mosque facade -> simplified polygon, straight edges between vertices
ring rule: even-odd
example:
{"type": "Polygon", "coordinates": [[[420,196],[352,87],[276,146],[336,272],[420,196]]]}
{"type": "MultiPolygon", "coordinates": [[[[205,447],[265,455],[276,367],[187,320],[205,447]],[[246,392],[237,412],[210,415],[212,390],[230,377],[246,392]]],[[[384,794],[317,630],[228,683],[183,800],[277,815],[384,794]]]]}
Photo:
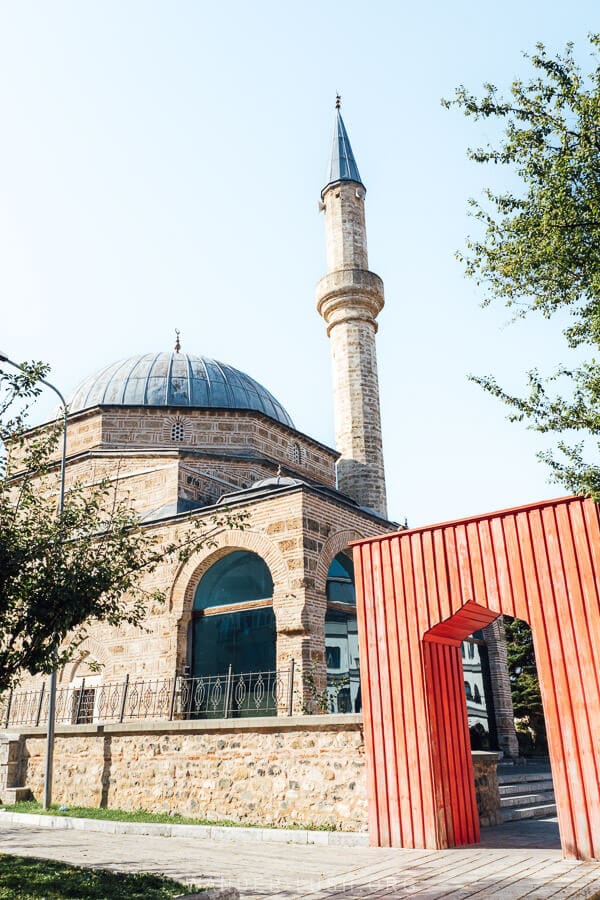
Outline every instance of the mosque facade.
{"type": "MultiPolygon", "coordinates": [[[[209,530],[226,513],[239,515],[241,525],[219,529],[210,543],[195,551],[186,563],[164,560],[146,583],[149,591],[158,588],[167,596],[164,604],[150,604],[144,629],[95,624],[83,648],[85,657],[72,662],[60,673],[58,686],[85,693],[93,708],[94,694],[104,683],[181,676],[199,679],[233,673],[289,671],[293,663],[296,683],[294,711],[308,711],[327,684],[326,707],[337,712],[360,712],[359,665],[351,542],[400,527],[388,519],[375,341],[378,315],[384,304],[383,282],[368,267],[364,187],[337,103],[327,180],[321,194],[327,246],[327,272],[317,285],[317,310],[324,320],[330,342],[333,373],[335,450],[298,430],[281,402],[254,379],[233,367],[181,348],[178,335],[174,350],[137,355],[112,364],[86,379],[75,391],[69,404],[67,483],[112,480],[119,495],[129,497],[146,529],[163,543],[185,540],[200,519],[209,530]]],[[[487,640],[492,668],[502,668],[502,643],[498,633],[487,640]]],[[[508,715],[509,693],[505,677],[495,694],[496,713],[508,715]]]]}

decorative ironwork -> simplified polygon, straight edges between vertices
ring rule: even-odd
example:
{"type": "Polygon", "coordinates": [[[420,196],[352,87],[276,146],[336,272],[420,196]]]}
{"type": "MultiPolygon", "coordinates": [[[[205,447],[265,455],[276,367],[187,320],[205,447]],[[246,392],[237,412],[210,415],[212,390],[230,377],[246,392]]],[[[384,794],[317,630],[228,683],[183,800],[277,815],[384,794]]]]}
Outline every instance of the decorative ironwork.
{"type": "MultiPolygon", "coordinates": [[[[56,725],[73,725],[150,720],[222,718],[237,718],[255,716],[293,715],[294,667],[293,662],[289,669],[280,671],[235,673],[230,669],[227,674],[194,677],[182,676],[159,679],[137,679],[127,676],[123,681],[92,684],[83,682],[71,687],[58,688],[56,695],[56,725]]],[[[23,726],[45,726],[48,714],[48,692],[45,684],[41,689],[9,692],[0,699],[0,722],[4,728],[23,726]]]]}

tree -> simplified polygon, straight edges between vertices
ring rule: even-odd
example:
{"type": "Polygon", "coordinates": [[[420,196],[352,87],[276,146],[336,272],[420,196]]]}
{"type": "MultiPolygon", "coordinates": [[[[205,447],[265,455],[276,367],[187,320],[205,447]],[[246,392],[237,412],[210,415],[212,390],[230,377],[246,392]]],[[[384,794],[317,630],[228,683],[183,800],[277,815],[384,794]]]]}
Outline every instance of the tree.
{"type": "Polygon", "coordinates": [[[87,636],[89,623],[95,620],[117,626],[124,623],[141,625],[149,606],[164,599],[161,592],[144,590],[143,580],[165,560],[183,561],[201,546],[215,546],[216,535],[226,527],[243,527],[243,517],[227,512],[205,519],[191,519],[180,539],[166,544],[141,525],[126,496],[118,497],[118,487],[104,479],[92,486],[76,483],[66,490],[63,516],[57,514],[56,448],[62,432],[62,422],[35,430],[27,430],[27,411],[40,390],[40,381],[48,367],[31,363],[15,374],[0,373],[0,441],[4,449],[0,462],[0,693],[15,684],[23,672],[48,673],[70,660],[87,636]]]}
{"type": "MultiPolygon", "coordinates": [[[[575,62],[571,43],[562,54],[551,56],[540,43],[531,58],[533,74],[528,81],[514,80],[508,100],[501,97],[493,84],[485,84],[483,96],[478,98],[461,86],[452,101],[442,100],[444,106],[457,106],[470,118],[496,121],[503,131],[497,145],[468,150],[470,158],[481,164],[493,163],[506,166],[518,187],[501,192],[487,189],[484,202],[470,201],[473,214],[482,227],[482,237],[467,240],[467,252],[461,255],[467,274],[486,290],[484,305],[501,299],[519,317],[535,312],[551,318],[561,310],[567,320],[562,326],[569,358],[578,361],[560,364],[554,372],[543,375],[535,367],[527,373],[528,394],[520,398],[504,391],[491,375],[472,379],[511,408],[510,420],[526,420],[534,430],[562,435],[557,444],[559,457],[550,452],[538,454],[550,465],[554,477],[571,491],[600,501],[600,401],[600,359],[595,355],[600,347],[600,65],[586,77],[575,62]]],[[[600,35],[589,35],[594,55],[600,46],[600,35]]]]}
{"type": "Polygon", "coordinates": [[[531,628],[522,620],[505,615],[503,618],[507,643],[508,666],[517,735],[521,746],[539,753],[547,753],[547,741],[544,714],[535,658],[531,628]]]}

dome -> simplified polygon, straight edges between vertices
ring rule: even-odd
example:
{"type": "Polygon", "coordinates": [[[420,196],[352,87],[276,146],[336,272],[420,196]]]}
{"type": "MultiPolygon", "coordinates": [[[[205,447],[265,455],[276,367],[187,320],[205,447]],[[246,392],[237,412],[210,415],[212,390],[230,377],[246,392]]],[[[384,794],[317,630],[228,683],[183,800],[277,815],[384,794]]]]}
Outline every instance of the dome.
{"type": "Polygon", "coordinates": [[[69,412],[76,412],[99,405],[208,408],[254,410],[262,413],[289,427],[294,427],[292,420],[283,407],[270,392],[246,374],[230,366],[206,357],[176,351],[138,355],[112,364],[86,379],[75,391],[69,404],[69,412]]]}

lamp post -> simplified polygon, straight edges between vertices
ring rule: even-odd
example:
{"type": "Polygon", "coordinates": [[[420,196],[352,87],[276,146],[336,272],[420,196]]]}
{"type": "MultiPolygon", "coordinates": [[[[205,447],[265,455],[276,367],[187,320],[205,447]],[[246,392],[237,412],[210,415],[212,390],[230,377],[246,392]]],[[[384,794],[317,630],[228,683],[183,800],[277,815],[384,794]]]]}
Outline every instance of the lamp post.
{"type": "MultiPolygon", "coordinates": [[[[56,669],[50,674],[47,731],[44,790],[43,805],[44,809],[48,809],[51,804],[55,724],[56,688],[57,679],[56,669]]],[[[59,519],[62,519],[64,508],[66,458],[67,440],[67,426],[68,418],[66,402],[61,392],[53,384],[41,378],[38,380],[57,394],[62,404],[63,414],[63,432],[60,474],[59,519]]],[[[17,369],[22,371],[22,366],[14,362],[4,353],[0,350],[0,363],[5,363],[17,369]]]]}

